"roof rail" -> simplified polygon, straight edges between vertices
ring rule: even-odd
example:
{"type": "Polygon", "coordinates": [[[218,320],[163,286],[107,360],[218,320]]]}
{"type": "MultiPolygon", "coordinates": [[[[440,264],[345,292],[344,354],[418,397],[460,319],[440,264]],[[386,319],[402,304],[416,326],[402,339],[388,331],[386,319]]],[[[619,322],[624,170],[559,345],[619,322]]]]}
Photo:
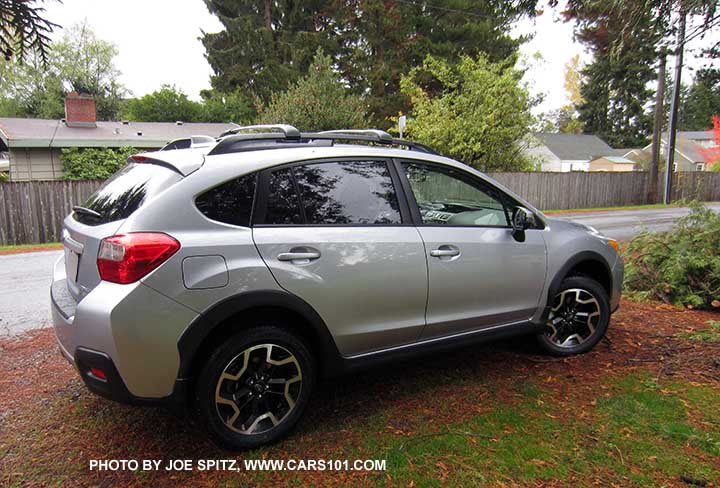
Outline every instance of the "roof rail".
{"type": "Polygon", "coordinates": [[[220,134],[221,137],[238,134],[242,132],[250,132],[271,133],[279,131],[283,133],[285,138],[290,139],[299,139],[301,134],[299,130],[293,126],[288,124],[262,124],[260,125],[256,125],[242,126],[227,130],[220,134]]]}
{"type": "Polygon", "coordinates": [[[291,125],[257,125],[235,128],[221,134],[218,142],[208,154],[213,155],[274,148],[288,147],[291,142],[293,147],[300,147],[304,144],[313,144],[329,140],[331,144],[337,141],[360,141],[386,145],[403,146],[413,150],[431,154],[438,154],[435,150],[425,145],[411,141],[393,138],[390,134],[384,131],[375,129],[350,129],[334,130],[311,133],[302,133],[291,125]],[[241,133],[244,130],[253,131],[262,131],[241,133]],[[262,145],[261,141],[268,141],[262,145]]]}

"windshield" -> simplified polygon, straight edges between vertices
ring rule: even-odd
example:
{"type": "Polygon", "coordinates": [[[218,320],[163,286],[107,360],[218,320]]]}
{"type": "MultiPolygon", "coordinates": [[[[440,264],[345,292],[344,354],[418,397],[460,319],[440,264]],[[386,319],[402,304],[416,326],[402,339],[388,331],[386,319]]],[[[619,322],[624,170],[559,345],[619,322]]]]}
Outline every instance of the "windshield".
{"type": "Polygon", "coordinates": [[[100,217],[78,210],[73,213],[75,220],[87,225],[98,225],[127,218],[138,209],[149,199],[172,185],[181,179],[181,175],[168,168],[153,164],[145,164],[131,163],[126,166],[107,181],[81,207],[99,213],[100,217]]]}

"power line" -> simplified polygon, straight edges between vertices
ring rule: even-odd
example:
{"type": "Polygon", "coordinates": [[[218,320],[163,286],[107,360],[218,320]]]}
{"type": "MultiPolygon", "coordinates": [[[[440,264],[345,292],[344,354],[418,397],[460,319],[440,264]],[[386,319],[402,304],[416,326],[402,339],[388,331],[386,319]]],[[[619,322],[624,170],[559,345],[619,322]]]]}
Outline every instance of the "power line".
{"type": "Polygon", "coordinates": [[[399,3],[420,7],[442,11],[470,15],[477,17],[483,18],[487,18],[496,17],[493,15],[485,14],[481,14],[468,10],[455,9],[447,7],[438,6],[425,3],[417,2],[410,0],[395,0],[399,3]]]}

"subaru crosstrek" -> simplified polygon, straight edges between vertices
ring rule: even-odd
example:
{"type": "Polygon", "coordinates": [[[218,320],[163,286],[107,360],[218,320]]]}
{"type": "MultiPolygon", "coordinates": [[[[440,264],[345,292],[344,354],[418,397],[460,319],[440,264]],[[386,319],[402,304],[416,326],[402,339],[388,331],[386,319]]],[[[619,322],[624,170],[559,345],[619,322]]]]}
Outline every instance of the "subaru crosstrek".
{"type": "Polygon", "coordinates": [[[64,257],[55,264],[51,295],[54,326],[62,354],[73,363],[90,391],[113,400],[137,404],[190,405],[215,442],[229,448],[251,448],[280,438],[298,422],[318,379],[439,349],[522,334],[535,334],[545,351],[561,356],[586,352],[600,341],[620,300],[623,266],[616,243],[587,226],[549,218],[508,189],[470,167],[435,153],[432,149],[373,130],[302,133],[290,126],[254,126],[225,133],[213,144],[139,154],[65,219],[63,231],[64,257]]]}

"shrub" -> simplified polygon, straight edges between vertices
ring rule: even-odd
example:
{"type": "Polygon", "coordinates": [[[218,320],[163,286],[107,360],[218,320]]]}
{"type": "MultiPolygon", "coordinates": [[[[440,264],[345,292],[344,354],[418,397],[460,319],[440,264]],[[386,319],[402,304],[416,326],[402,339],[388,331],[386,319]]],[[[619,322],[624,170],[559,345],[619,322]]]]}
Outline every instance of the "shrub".
{"type": "Polygon", "coordinates": [[[679,219],[671,231],[661,233],[645,232],[635,237],[629,244],[626,251],[625,286],[627,290],[638,293],[642,297],[656,297],[670,303],[691,308],[707,309],[720,307],[720,215],[697,202],[690,202],[691,213],[679,219]]]}
{"type": "Polygon", "coordinates": [[[80,180],[107,179],[126,164],[129,156],[134,153],[138,152],[136,148],[129,147],[121,148],[66,148],[62,149],[60,157],[64,174],[62,179],[69,180],[80,180]]]}
{"type": "Polygon", "coordinates": [[[304,131],[320,131],[324,130],[361,128],[365,127],[365,107],[362,97],[352,94],[333,67],[331,58],[323,54],[322,50],[318,50],[305,78],[300,80],[283,93],[273,93],[269,104],[258,103],[258,122],[264,124],[286,123],[295,126],[304,131]]]}
{"type": "Polygon", "coordinates": [[[532,166],[519,148],[518,142],[527,135],[533,117],[530,111],[531,100],[526,88],[522,83],[523,72],[513,67],[515,59],[509,59],[500,63],[492,63],[483,54],[474,58],[464,56],[455,64],[428,55],[422,65],[415,68],[401,79],[401,92],[410,99],[413,111],[407,122],[407,137],[429,145],[444,154],[484,171],[518,171],[531,170],[532,166]]]}

